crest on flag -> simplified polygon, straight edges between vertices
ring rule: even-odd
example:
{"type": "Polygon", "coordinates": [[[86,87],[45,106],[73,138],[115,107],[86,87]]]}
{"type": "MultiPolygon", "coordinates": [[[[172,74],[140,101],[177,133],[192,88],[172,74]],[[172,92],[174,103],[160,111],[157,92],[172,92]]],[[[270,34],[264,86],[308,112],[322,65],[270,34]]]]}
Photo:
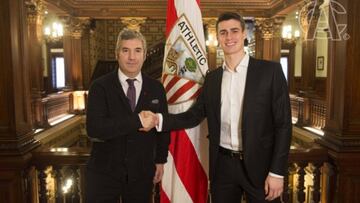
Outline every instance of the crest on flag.
{"type": "Polygon", "coordinates": [[[174,39],[170,36],[166,44],[168,52],[166,53],[164,63],[164,74],[176,75],[183,78],[197,82],[202,84],[204,79],[204,73],[207,68],[207,62],[206,53],[200,44],[195,32],[189,22],[185,15],[182,15],[177,21],[173,29],[177,29],[172,31],[172,35],[177,35],[174,39]]]}

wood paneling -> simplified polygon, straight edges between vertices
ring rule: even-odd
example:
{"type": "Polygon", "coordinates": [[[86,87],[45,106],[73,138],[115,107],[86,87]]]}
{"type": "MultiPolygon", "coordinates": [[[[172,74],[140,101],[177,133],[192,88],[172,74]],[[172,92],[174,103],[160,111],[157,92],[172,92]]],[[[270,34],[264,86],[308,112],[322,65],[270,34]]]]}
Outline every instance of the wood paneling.
{"type": "Polygon", "coordinates": [[[27,174],[26,170],[31,157],[29,153],[37,144],[34,139],[32,134],[32,130],[30,86],[29,53],[27,18],[24,0],[3,0],[0,4],[0,25],[1,29],[0,36],[0,64],[1,68],[0,81],[0,173],[0,192],[1,202],[29,202],[27,198],[28,189],[26,181],[27,174]]]}
{"type": "Polygon", "coordinates": [[[11,157],[1,157],[0,162],[0,192],[1,202],[11,203],[15,203],[30,202],[31,194],[31,189],[29,186],[29,180],[33,178],[29,174],[29,170],[30,159],[33,157],[28,153],[21,156],[11,157]]]}
{"type": "Polygon", "coordinates": [[[303,41],[302,44],[302,70],[301,68],[302,82],[301,89],[305,91],[310,90],[314,90],[315,84],[315,78],[316,58],[316,40],[310,40],[306,41],[303,41]]]}
{"type": "Polygon", "coordinates": [[[316,77],[315,80],[315,90],[317,95],[321,98],[325,99],[326,97],[326,84],[327,78],[325,77],[316,77]]]}
{"type": "Polygon", "coordinates": [[[29,149],[34,142],[32,135],[32,125],[30,100],[29,63],[28,53],[29,49],[28,45],[27,24],[24,0],[15,0],[13,1],[7,0],[1,2],[0,11],[1,15],[0,24],[2,29],[0,36],[0,50],[1,68],[2,74],[0,74],[0,107],[0,153],[15,153],[23,152],[29,149]]]}
{"type": "Polygon", "coordinates": [[[83,88],[82,61],[82,54],[81,39],[79,38],[74,38],[71,40],[72,44],[72,58],[71,56],[72,66],[70,67],[71,71],[71,74],[73,90],[82,90],[83,88]]]}
{"type": "Polygon", "coordinates": [[[359,63],[360,65],[360,53],[358,49],[360,46],[360,29],[357,22],[360,17],[360,12],[355,9],[360,9],[360,1],[354,1],[342,0],[338,2],[343,5],[347,12],[347,15],[336,14],[337,23],[333,22],[332,18],[330,18],[330,25],[331,31],[340,36],[344,36],[344,34],[349,34],[350,38],[346,40],[329,40],[329,65],[327,85],[328,101],[327,99],[328,112],[326,124],[326,130],[340,141],[341,140],[342,146],[338,147],[343,147],[356,145],[360,147],[360,107],[359,103],[360,95],[360,81],[358,77],[360,74],[359,63]],[[337,33],[337,26],[343,24],[348,25],[344,33],[337,33]],[[359,140],[355,143],[348,142],[351,140],[359,140]],[[352,137],[351,139],[347,139],[346,137],[352,137]]]}
{"type": "Polygon", "coordinates": [[[334,199],[337,199],[337,202],[346,203],[351,203],[360,202],[360,158],[359,153],[339,153],[332,151],[329,153],[333,163],[336,165],[335,174],[338,177],[336,181],[337,186],[335,195],[334,199]]]}
{"type": "Polygon", "coordinates": [[[357,21],[360,17],[360,2],[349,0],[338,0],[337,3],[341,4],[345,10],[345,13],[332,12],[329,24],[332,38],[329,39],[329,65],[327,83],[327,108],[325,132],[325,136],[318,141],[328,148],[332,159],[336,166],[337,184],[337,188],[335,196],[338,202],[351,203],[360,201],[360,189],[359,185],[360,179],[360,107],[359,103],[360,95],[360,81],[359,79],[360,71],[359,67],[360,63],[360,54],[359,50],[360,44],[360,28],[357,21]],[[339,26],[347,25],[343,32],[339,31],[339,26]]]}

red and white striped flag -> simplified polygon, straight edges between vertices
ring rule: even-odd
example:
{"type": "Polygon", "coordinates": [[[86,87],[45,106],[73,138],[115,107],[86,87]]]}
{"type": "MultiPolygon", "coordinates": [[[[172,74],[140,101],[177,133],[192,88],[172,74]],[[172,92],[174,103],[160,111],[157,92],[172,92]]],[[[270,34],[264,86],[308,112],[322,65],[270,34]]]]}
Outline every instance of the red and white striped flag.
{"type": "MultiPolygon", "coordinates": [[[[194,102],[201,90],[205,75],[208,68],[205,47],[205,43],[202,19],[200,8],[200,0],[168,0],[166,31],[166,35],[167,39],[165,47],[162,82],[165,88],[169,105],[169,112],[174,114],[186,111],[194,102]]],[[[169,151],[168,162],[165,166],[165,170],[161,190],[161,203],[206,203],[208,191],[208,141],[206,138],[207,130],[206,121],[194,128],[175,131],[171,132],[171,143],[169,147],[169,151]]]]}

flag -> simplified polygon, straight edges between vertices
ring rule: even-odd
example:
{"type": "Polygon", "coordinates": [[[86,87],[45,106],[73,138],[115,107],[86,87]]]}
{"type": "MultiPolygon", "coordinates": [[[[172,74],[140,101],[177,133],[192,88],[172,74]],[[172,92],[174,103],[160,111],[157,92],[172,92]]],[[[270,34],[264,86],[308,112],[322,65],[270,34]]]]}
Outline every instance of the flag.
{"type": "MultiPolygon", "coordinates": [[[[195,101],[201,90],[205,75],[208,69],[205,47],[205,43],[202,19],[200,8],[200,0],[168,0],[166,30],[166,42],[164,55],[162,81],[166,92],[169,106],[169,112],[174,114],[186,111],[195,101]]],[[[208,140],[206,139],[207,131],[206,121],[197,127],[171,132],[171,142],[169,148],[169,152],[168,161],[165,165],[164,176],[161,185],[161,203],[206,203],[208,191],[208,140]]]]}

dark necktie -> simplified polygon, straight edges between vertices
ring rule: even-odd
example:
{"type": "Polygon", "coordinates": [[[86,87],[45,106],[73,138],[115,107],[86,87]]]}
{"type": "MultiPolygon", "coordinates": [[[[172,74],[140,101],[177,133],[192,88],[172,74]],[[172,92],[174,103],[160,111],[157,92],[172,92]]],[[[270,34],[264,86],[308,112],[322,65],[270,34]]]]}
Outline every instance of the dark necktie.
{"type": "Polygon", "coordinates": [[[136,102],[136,92],[134,84],[134,81],[137,79],[129,79],[125,80],[127,81],[129,86],[127,91],[127,95],[132,111],[134,111],[136,102]]]}

